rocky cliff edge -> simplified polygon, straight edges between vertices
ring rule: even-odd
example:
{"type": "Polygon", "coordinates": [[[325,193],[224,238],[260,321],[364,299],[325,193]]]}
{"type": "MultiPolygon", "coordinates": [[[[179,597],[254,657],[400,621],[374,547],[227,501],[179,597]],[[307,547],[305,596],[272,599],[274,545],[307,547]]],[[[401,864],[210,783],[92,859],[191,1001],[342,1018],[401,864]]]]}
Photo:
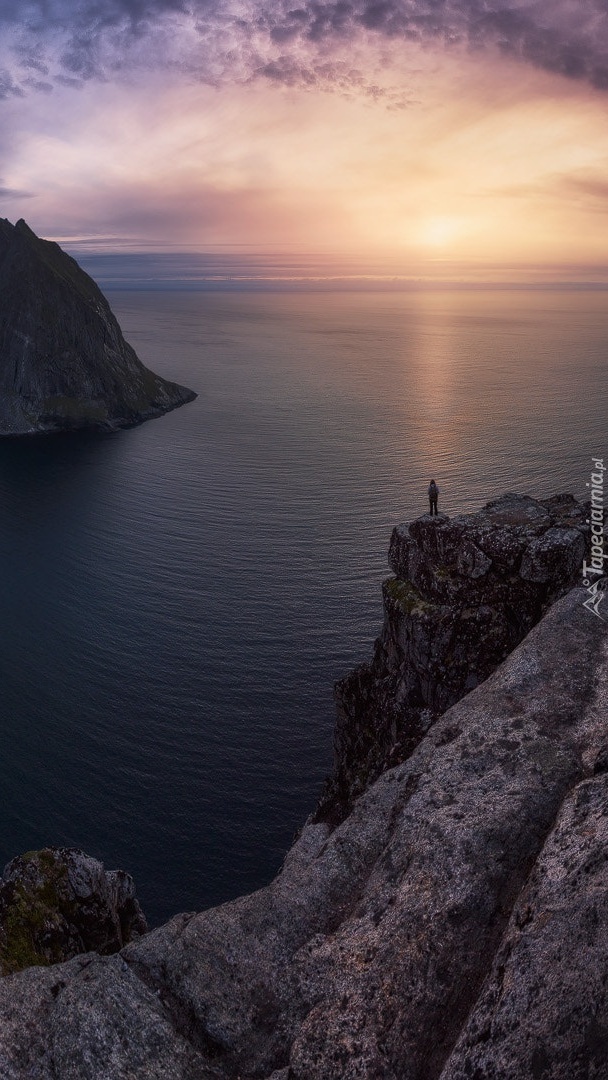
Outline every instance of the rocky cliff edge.
{"type": "Polygon", "coordinates": [[[200,914],[182,914],[107,958],[91,953],[51,967],[30,969],[0,980],[0,1075],[7,1080],[254,1080],[580,1080],[608,1075],[608,623],[583,607],[586,591],[575,587],[559,598],[496,671],[433,722],[407,759],[383,772],[357,799],[342,822],[308,821],[280,873],[267,888],[200,914]]]}
{"type": "Polygon", "coordinates": [[[363,664],[336,685],[335,769],[317,807],[317,819],[337,823],[349,812],[355,798],[388,767],[406,759],[437,717],[490,675],[540,619],[554,601],[581,579],[581,566],[590,541],[589,508],[567,493],[542,500],[511,493],[497,498],[473,514],[422,516],[394,528],[390,542],[389,563],[394,575],[383,583],[384,624],[370,664],[363,664]]]}
{"type": "Polygon", "coordinates": [[[125,339],[107,301],[94,281],[55,243],[38,238],[22,219],[14,224],[0,218],[0,436],[32,434],[79,429],[112,430],[140,423],[195,399],[195,392],[159,377],[143,365],[125,339]]]}

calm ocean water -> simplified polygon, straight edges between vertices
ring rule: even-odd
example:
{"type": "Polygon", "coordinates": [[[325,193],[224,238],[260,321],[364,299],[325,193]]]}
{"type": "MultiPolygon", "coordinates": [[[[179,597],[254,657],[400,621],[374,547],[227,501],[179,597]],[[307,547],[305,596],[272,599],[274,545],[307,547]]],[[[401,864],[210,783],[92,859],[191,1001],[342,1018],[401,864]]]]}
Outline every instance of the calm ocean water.
{"type": "Polygon", "coordinates": [[[143,906],[154,923],[180,910],[201,909],[269,881],[331,766],[332,683],[369,654],[381,620],[380,589],[391,525],[425,510],[428,478],[434,474],[441,488],[440,507],[448,512],[474,509],[507,489],[542,495],[568,490],[583,496],[592,454],[605,452],[605,415],[608,398],[608,314],[605,293],[578,291],[243,291],[118,291],[107,293],[127,338],[150,367],[199,391],[197,402],[138,428],[113,435],[75,436],[0,443],[1,672],[4,767],[0,776],[0,859],[46,844],[76,845],[134,874],[143,906]]]}

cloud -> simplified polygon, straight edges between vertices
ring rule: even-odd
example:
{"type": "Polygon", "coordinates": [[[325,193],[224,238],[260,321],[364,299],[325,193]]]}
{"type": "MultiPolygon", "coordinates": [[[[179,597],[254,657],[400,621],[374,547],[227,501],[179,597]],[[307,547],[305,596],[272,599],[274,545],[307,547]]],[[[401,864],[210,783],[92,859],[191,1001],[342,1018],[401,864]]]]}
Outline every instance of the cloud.
{"type": "Polygon", "coordinates": [[[588,170],[574,170],[567,175],[556,177],[553,182],[553,189],[556,196],[564,198],[577,205],[583,207],[588,212],[604,215],[608,213],[608,182],[603,174],[599,175],[596,171],[588,170]]]}
{"type": "Polygon", "coordinates": [[[317,87],[374,95],[374,84],[354,68],[329,67],[332,52],[359,42],[415,43],[473,50],[492,49],[530,65],[573,79],[582,80],[600,90],[608,89],[608,10],[605,0],[24,0],[4,0],[0,8],[0,22],[7,30],[13,64],[0,79],[0,98],[24,91],[36,77],[42,90],[52,81],[81,83],[95,79],[106,81],[134,73],[140,68],[167,67],[213,85],[261,78],[288,86],[317,87]]]}
{"type": "Polygon", "coordinates": [[[11,97],[24,95],[24,90],[14,78],[10,71],[0,68],[0,100],[6,99],[11,97]]]}
{"type": "Polygon", "coordinates": [[[0,199],[6,200],[13,199],[17,199],[30,198],[34,197],[33,193],[15,189],[5,186],[1,178],[0,181],[0,199]]]}
{"type": "Polygon", "coordinates": [[[505,197],[515,199],[530,199],[555,200],[560,206],[567,202],[570,207],[576,205],[583,208],[587,212],[604,214],[608,213],[608,182],[604,171],[600,172],[597,168],[573,168],[567,171],[550,172],[536,180],[505,185],[498,185],[484,191],[484,195],[505,197]]]}

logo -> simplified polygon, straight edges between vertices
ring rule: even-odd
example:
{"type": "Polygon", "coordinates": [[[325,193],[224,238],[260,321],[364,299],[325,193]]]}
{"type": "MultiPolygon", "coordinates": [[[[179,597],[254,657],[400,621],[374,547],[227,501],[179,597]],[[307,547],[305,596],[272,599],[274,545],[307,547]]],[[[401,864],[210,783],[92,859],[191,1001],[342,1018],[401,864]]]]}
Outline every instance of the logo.
{"type": "Polygon", "coordinates": [[[585,608],[597,616],[603,621],[606,621],[605,615],[600,612],[600,607],[605,596],[605,590],[603,586],[603,581],[596,581],[588,587],[587,592],[590,594],[583,604],[585,608]]]}
{"type": "Polygon", "coordinates": [[[583,561],[582,571],[583,577],[583,585],[587,587],[588,596],[582,605],[603,621],[608,621],[600,611],[607,583],[605,577],[608,554],[604,549],[606,538],[604,520],[604,474],[606,470],[603,458],[592,457],[593,466],[590,481],[586,486],[590,489],[590,515],[586,522],[590,527],[590,563],[583,561]]]}

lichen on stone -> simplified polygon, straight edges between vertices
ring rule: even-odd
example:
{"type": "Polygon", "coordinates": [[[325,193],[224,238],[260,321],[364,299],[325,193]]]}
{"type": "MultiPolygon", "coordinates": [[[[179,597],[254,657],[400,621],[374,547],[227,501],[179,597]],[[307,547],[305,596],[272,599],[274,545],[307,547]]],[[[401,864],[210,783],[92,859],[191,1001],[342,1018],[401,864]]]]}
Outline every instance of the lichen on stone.
{"type": "Polygon", "coordinates": [[[10,974],[33,965],[44,966],[62,961],[92,949],[105,953],[116,951],[138,934],[145,932],[146,923],[135,897],[133,882],[129,875],[106,871],[98,861],[75,849],[47,848],[27,853],[12,860],[5,869],[0,882],[0,969],[2,974],[10,974]]]}
{"type": "Polygon", "coordinates": [[[409,615],[416,614],[422,614],[432,609],[434,605],[423,598],[416,588],[411,583],[394,577],[385,580],[383,584],[383,589],[386,595],[400,606],[403,611],[409,615]]]}

